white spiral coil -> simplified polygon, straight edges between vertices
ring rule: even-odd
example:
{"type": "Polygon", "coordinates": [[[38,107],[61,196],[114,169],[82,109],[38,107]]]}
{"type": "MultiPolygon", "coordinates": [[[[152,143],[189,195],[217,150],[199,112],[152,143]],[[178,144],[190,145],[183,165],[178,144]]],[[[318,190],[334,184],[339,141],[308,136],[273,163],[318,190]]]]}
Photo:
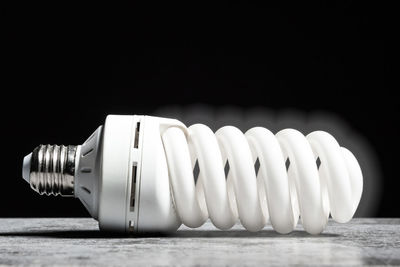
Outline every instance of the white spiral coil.
{"type": "Polygon", "coordinates": [[[260,231],[269,220],[278,233],[289,233],[294,229],[300,216],[305,230],[313,235],[323,231],[330,214],[336,222],[348,222],[355,212],[361,197],[363,181],[360,166],[352,153],[339,145],[331,135],[322,131],[316,131],[305,136],[295,129],[284,129],[275,135],[265,128],[259,127],[252,128],[244,134],[238,129],[232,126],[222,127],[214,134],[210,128],[202,124],[191,125],[186,132],[177,127],[171,127],[162,134],[162,138],[168,165],[171,189],[177,213],[182,223],[189,227],[199,227],[209,218],[216,227],[223,230],[231,228],[239,218],[242,225],[249,231],[260,231]],[[197,160],[200,172],[196,184],[192,172],[197,160]],[[229,161],[229,171],[226,178],[223,166],[229,161]],[[254,165],[258,158],[260,166],[257,175],[254,165]],[[290,165],[287,170],[285,162],[289,158],[290,165]],[[319,157],[320,163],[319,169],[316,162],[319,157]]]}

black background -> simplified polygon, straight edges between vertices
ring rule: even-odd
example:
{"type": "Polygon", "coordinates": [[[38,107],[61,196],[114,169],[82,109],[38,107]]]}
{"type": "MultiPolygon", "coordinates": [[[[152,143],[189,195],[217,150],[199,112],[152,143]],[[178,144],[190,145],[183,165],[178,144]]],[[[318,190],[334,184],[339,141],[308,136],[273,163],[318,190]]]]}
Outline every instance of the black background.
{"type": "Polygon", "coordinates": [[[386,80],[392,69],[388,47],[393,32],[389,14],[390,8],[373,4],[346,1],[331,3],[328,7],[317,4],[265,7],[248,5],[224,6],[121,6],[117,7],[103,6],[32,5],[7,7],[2,10],[2,72],[1,93],[2,129],[0,217],[21,216],[88,216],[79,200],[38,196],[21,178],[22,157],[39,144],[80,144],[103,122],[107,114],[150,114],[163,105],[177,105],[206,104],[212,107],[232,105],[242,108],[261,106],[276,110],[295,108],[304,112],[321,110],[337,114],[368,140],[380,161],[384,177],[382,197],[377,217],[399,217],[398,196],[399,105],[398,98],[386,80]]]}

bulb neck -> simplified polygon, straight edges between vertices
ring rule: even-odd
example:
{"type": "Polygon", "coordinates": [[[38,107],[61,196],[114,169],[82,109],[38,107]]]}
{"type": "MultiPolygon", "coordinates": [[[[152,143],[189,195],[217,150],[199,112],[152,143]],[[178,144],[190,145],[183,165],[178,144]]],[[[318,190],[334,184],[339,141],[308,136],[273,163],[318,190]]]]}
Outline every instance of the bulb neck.
{"type": "Polygon", "coordinates": [[[59,145],[40,145],[34,149],[30,157],[30,164],[28,161],[26,169],[29,167],[29,178],[27,180],[30,184],[32,189],[42,195],[49,195],[74,196],[75,165],[76,165],[77,146],[69,145],[70,146],[59,145]]]}

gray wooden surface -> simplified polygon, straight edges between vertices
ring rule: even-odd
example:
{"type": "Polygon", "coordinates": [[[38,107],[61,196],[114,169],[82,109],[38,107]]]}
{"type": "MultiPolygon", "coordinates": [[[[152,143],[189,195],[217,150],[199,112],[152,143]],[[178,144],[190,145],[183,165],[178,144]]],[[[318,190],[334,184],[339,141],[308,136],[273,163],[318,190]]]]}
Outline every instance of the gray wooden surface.
{"type": "Polygon", "coordinates": [[[400,219],[353,219],[350,223],[342,224],[330,222],[323,234],[314,236],[304,233],[300,225],[293,233],[287,235],[276,234],[269,226],[259,233],[248,233],[239,225],[226,232],[216,230],[209,221],[202,227],[194,230],[183,227],[175,234],[163,236],[142,236],[136,237],[114,236],[97,231],[97,222],[91,219],[74,219],[53,218],[49,219],[0,219],[0,265],[79,265],[114,266],[127,265],[166,266],[170,265],[191,266],[225,266],[296,265],[400,265],[400,219]]]}

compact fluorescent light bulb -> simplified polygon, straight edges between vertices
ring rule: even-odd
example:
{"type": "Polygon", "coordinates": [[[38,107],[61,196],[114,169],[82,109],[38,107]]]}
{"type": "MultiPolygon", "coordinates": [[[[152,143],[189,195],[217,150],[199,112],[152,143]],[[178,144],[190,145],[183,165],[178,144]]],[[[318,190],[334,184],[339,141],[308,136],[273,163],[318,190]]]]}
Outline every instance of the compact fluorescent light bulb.
{"type": "Polygon", "coordinates": [[[363,181],[360,166],[352,153],[339,145],[331,135],[322,131],[315,131],[306,136],[293,129],[285,129],[274,135],[267,129],[260,127],[253,128],[244,133],[232,126],[223,127],[214,133],[206,125],[198,124],[187,127],[178,120],[147,116],[131,116],[109,115],[104,125],[99,127],[82,145],[74,146],[41,145],[23,159],[23,178],[40,194],[78,197],[94,219],[98,220],[100,229],[109,231],[134,232],[175,231],[182,223],[189,227],[199,227],[209,218],[216,227],[224,230],[230,228],[239,220],[248,231],[259,231],[269,221],[278,233],[289,233],[294,229],[300,216],[304,228],[308,233],[317,234],[323,230],[330,215],[338,222],[347,222],[352,218],[361,197],[363,181]],[[198,172],[196,182],[194,175],[198,172]]]}

